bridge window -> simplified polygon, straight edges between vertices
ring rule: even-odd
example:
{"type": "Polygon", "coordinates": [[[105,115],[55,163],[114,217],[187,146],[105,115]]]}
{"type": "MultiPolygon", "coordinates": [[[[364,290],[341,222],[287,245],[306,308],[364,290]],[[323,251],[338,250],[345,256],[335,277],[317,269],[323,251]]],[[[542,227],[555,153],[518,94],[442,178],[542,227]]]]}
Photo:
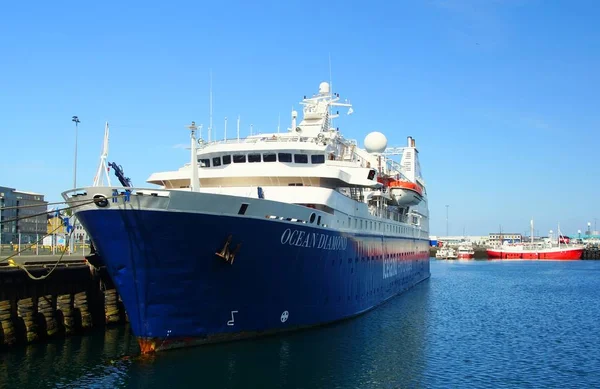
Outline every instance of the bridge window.
{"type": "Polygon", "coordinates": [[[314,164],[323,164],[325,160],[325,156],[321,154],[317,155],[311,155],[311,163],[314,164]]]}
{"type": "Polygon", "coordinates": [[[200,167],[210,167],[210,160],[208,159],[199,159],[198,162],[200,163],[200,167]]]}
{"type": "Polygon", "coordinates": [[[223,165],[226,165],[231,164],[231,155],[225,155],[222,157],[222,161],[223,165]]]}
{"type": "Polygon", "coordinates": [[[292,162],[292,155],[289,153],[280,153],[278,154],[279,162],[292,162]]]}
{"type": "Polygon", "coordinates": [[[261,154],[248,154],[248,162],[251,163],[261,162],[261,154]]]}
{"type": "Polygon", "coordinates": [[[277,158],[277,155],[273,153],[267,153],[263,154],[263,161],[266,162],[276,162],[277,158]]]}
{"type": "Polygon", "coordinates": [[[213,157],[212,162],[214,167],[219,166],[221,166],[221,157],[213,157]]]}
{"type": "Polygon", "coordinates": [[[294,154],[294,162],[296,163],[300,163],[304,164],[308,163],[308,155],[304,154],[294,154]]]}
{"type": "Polygon", "coordinates": [[[244,154],[240,154],[236,155],[233,155],[233,162],[236,163],[245,163],[246,161],[246,155],[244,154]]]}

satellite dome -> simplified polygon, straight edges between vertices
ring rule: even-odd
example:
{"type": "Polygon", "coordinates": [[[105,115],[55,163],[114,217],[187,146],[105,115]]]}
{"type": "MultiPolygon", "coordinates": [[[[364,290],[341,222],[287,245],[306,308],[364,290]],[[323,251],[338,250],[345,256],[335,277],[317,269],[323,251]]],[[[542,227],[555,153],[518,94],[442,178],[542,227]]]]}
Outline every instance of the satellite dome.
{"type": "Polygon", "coordinates": [[[364,142],[364,146],[367,152],[372,153],[382,153],[386,149],[387,145],[387,139],[383,133],[379,132],[371,132],[365,137],[364,142]]]}
{"type": "Polygon", "coordinates": [[[330,87],[329,83],[325,82],[321,82],[319,86],[319,94],[325,95],[330,93],[330,87]]]}

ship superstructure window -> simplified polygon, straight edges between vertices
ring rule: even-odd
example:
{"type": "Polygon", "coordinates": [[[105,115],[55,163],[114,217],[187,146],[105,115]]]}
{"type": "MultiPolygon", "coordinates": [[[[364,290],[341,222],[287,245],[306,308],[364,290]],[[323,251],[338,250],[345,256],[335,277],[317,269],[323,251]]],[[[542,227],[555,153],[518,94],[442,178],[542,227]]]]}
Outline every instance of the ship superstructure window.
{"type": "Polygon", "coordinates": [[[233,155],[233,162],[236,163],[245,163],[246,161],[246,155],[244,154],[240,154],[236,155],[233,155]]]}
{"type": "Polygon", "coordinates": [[[296,163],[300,163],[304,164],[308,163],[308,155],[304,154],[294,154],[294,162],[296,163]]]}
{"type": "Polygon", "coordinates": [[[292,162],[292,155],[289,153],[280,153],[278,154],[279,162],[292,162]]]}
{"type": "Polygon", "coordinates": [[[213,157],[212,161],[213,165],[214,166],[212,167],[221,166],[221,157],[213,157]]]}
{"type": "Polygon", "coordinates": [[[248,162],[251,163],[261,162],[261,154],[248,154],[248,162]]]}
{"type": "Polygon", "coordinates": [[[277,155],[273,153],[266,153],[264,154],[263,155],[263,162],[276,162],[277,160],[277,155]]]}
{"type": "Polygon", "coordinates": [[[320,154],[318,155],[311,155],[311,163],[314,164],[323,164],[325,160],[325,156],[320,154]]]}
{"type": "Polygon", "coordinates": [[[231,164],[231,155],[225,155],[222,157],[222,161],[223,165],[226,165],[231,164]]]}
{"type": "Polygon", "coordinates": [[[210,167],[210,160],[208,159],[199,159],[198,162],[200,163],[200,167],[210,167]]]}

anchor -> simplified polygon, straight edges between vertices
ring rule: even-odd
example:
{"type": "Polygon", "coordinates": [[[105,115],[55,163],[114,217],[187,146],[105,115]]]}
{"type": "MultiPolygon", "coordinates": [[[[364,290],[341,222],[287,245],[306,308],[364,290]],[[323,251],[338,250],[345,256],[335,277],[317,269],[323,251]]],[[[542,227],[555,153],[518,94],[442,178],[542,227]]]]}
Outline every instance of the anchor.
{"type": "Polygon", "coordinates": [[[214,253],[219,257],[221,258],[226,262],[232,264],[241,246],[241,243],[238,243],[235,249],[231,252],[229,248],[231,243],[232,237],[232,235],[229,235],[222,250],[218,252],[214,253]]]}

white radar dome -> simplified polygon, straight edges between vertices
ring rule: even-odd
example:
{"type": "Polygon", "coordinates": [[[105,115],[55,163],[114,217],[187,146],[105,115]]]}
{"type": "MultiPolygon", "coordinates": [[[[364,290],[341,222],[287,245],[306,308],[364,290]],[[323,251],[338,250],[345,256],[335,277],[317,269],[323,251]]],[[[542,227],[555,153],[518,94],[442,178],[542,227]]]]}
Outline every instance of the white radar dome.
{"type": "Polygon", "coordinates": [[[379,132],[371,132],[365,137],[364,142],[364,146],[367,152],[372,153],[382,153],[386,149],[387,145],[387,138],[383,133],[379,132]]]}
{"type": "Polygon", "coordinates": [[[321,82],[319,86],[319,93],[323,95],[329,94],[330,92],[330,87],[329,83],[325,82],[321,82]]]}

